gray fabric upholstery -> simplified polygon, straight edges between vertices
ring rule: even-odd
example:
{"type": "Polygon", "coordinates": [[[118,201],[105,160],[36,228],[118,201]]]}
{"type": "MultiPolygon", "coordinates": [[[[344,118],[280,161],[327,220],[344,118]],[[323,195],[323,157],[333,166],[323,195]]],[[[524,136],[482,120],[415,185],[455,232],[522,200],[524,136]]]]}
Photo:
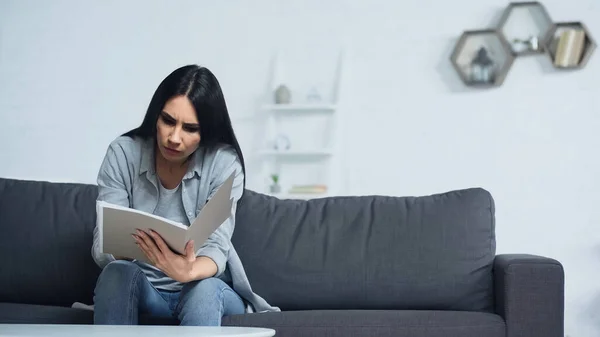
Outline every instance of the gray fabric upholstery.
{"type": "MultiPolygon", "coordinates": [[[[339,197],[308,201],[280,200],[247,190],[238,207],[233,241],[241,257],[254,290],[285,311],[280,313],[249,314],[224,318],[223,324],[271,327],[277,330],[277,337],[304,336],[460,336],[557,337],[563,335],[564,274],[559,261],[527,255],[495,255],[494,202],[489,193],[481,189],[468,189],[422,197],[339,197]]],[[[92,233],[95,220],[96,187],[91,185],[38,182],[0,178],[0,256],[4,257],[0,270],[0,323],[61,323],[92,324],[92,311],[67,308],[74,302],[91,303],[95,284],[99,271],[91,257],[92,233]]],[[[141,324],[178,324],[175,320],[162,321],[142,315],[141,324]]]]}
{"type": "Polygon", "coordinates": [[[91,256],[91,248],[92,233],[95,222],[95,200],[97,193],[96,187],[91,185],[39,182],[5,179],[0,179],[0,255],[3,259],[0,270],[0,302],[12,302],[68,306],[77,301],[88,303],[92,302],[93,290],[99,271],[91,256]]]}
{"type": "MultiPolygon", "coordinates": [[[[505,337],[505,322],[499,315],[475,312],[391,310],[387,311],[365,310],[323,311],[317,310],[275,313],[236,315],[223,318],[223,326],[269,327],[276,330],[276,337],[381,337],[501,337],[505,337]]],[[[5,323],[67,324],[93,324],[93,312],[84,310],[46,306],[0,303],[0,322],[5,323]]],[[[150,321],[141,317],[142,324],[176,324],[176,321],[150,321]]]]}
{"type": "Polygon", "coordinates": [[[14,303],[0,303],[0,324],[93,324],[93,312],[91,311],[58,306],[42,305],[14,303]]]}
{"type": "Polygon", "coordinates": [[[557,261],[553,259],[532,255],[517,254],[497,255],[494,265],[496,300],[496,311],[507,321],[507,337],[564,337],[564,271],[562,265],[557,261]]]}
{"type": "Polygon", "coordinates": [[[253,315],[231,316],[224,321],[225,325],[237,325],[262,327],[267,326],[276,330],[276,337],[432,337],[505,337],[505,325],[503,320],[500,316],[493,314],[473,312],[443,311],[384,310],[354,310],[332,311],[311,310],[253,315]]]}
{"type": "Polygon", "coordinates": [[[422,197],[386,197],[382,196],[340,197],[309,200],[282,200],[248,191],[238,206],[238,215],[233,241],[243,262],[254,290],[270,302],[286,310],[329,309],[409,309],[493,311],[493,291],[492,268],[495,252],[494,203],[490,194],[482,189],[475,188],[422,197]]]}
{"type": "MultiPolygon", "coordinates": [[[[58,306],[12,303],[0,303],[0,324],[89,324],[93,324],[93,311],[58,306]]],[[[157,318],[142,314],[139,318],[140,325],[176,325],[180,323],[175,319],[157,318]]]]}

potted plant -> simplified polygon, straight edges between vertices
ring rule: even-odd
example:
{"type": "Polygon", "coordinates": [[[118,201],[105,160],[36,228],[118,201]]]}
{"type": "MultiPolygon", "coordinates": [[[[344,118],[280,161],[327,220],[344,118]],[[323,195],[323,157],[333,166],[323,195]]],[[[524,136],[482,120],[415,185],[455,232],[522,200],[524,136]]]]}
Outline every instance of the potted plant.
{"type": "Polygon", "coordinates": [[[278,185],[279,179],[279,175],[277,174],[271,174],[272,183],[270,187],[270,192],[273,193],[280,193],[280,189],[281,190],[279,183],[278,185]]]}

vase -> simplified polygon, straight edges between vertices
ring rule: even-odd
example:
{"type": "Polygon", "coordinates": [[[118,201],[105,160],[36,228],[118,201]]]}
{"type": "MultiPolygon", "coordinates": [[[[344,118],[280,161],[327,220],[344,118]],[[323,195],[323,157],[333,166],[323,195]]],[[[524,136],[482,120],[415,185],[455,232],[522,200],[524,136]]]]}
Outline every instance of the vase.
{"type": "Polygon", "coordinates": [[[285,85],[281,85],[276,89],[275,94],[275,103],[278,104],[289,104],[291,101],[291,94],[289,89],[285,85]]]}
{"type": "Polygon", "coordinates": [[[270,192],[273,193],[280,193],[281,189],[279,184],[272,184],[270,187],[270,192]]]}

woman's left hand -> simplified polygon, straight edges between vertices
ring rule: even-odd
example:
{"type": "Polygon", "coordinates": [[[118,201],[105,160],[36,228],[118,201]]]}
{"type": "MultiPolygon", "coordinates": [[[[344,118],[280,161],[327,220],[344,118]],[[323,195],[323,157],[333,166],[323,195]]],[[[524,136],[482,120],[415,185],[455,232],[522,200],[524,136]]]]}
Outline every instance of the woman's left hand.
{"type": "Polygon", "coordinates": [[[133,234],[135,241],[153,265],[162,271],[171,278],[179,282],[186,283],[193,279],[192,274],[194,263],[196,259],[193,240],[188,242],[185,249],[185,255],[176,254],[170,249],[159,234],[151,230],[147,233],[138,229],[137,234],[133,234]]]}

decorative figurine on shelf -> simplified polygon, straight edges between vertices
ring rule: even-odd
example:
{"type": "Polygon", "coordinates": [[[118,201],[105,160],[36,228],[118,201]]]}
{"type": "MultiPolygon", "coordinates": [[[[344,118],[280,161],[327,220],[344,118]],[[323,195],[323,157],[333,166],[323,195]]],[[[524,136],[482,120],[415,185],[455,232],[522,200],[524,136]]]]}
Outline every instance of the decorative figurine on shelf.
{"type": "Polygon", "coordinates": [[[278,104],[289,104],[291,101],[291,93],[288,87],[282,84],[276,89],[275,94],[275,103],[278,104]]]}
{"type": "Polygon", "coordinates": [[[537,36],[532,36],[528,39],[524,40],[518,39],[514,39],[513,42],[512,47],[513,51],[517,53],[528,52],[538,52],[540,51],[540,47],[539,40],[537,36]]]}
{"type": "Polygon", "coordinates": [[[279,175],[277,174],[272,174],[271,177],[273,183],[270,186],[270,192],[276,194],[276,193],[280,193],[281,189],[281,188],[278,182],[279,182],[279,175]]]}
{"type": "Polygon", "coordinates": [[[485,47],[481,47],[478,51],[475,58],[471,61],[471,81],[474,83],[490,83],[494,81],[494,64],[493,60],[489,57],[488,52],[485,47]]]}
{"type": "Polygon", "coordinates": [[[540,51],[540,46],[539,41],[537,36],[532,36],[528,41],[529,46],[530,50],[537,52],[540,51]]]}

